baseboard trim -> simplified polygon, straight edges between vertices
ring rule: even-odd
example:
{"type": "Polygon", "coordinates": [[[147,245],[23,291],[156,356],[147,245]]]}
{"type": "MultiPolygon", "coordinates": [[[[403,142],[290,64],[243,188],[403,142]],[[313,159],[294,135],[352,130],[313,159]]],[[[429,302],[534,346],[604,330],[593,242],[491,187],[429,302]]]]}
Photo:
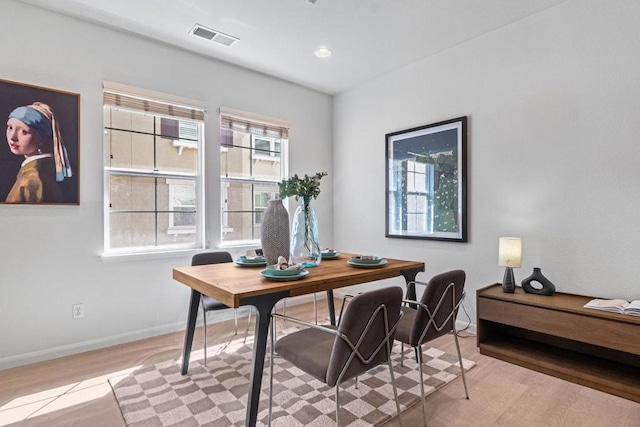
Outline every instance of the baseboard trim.
{"type": "Polygon", "coordinates": [[[185,329],[185,322],[177,323],[128,332],[120,334],[70,344],[7,357],[0,359],[0,370],[22,366],[54,359],[71,355],[99,349],[125,343],[179,331],[185,329]]]}
{"type": "MultiPolygon", "coordinates": [[[[185,321],[138,330],[79,342],[11,356],[0,358],[0,370],[3,370],[46,361],[58,358],[126,343],[176,332],[185,331],[186,325],[185,321]]],[[[208,324],[232,320],[234,315],[232,310],[226,310],[213,316],[208,316],[208,324]]],[[[313,295],[306,295],[287,299],[287,305],[292,306],[313,301],[313,295]]],[[[248,316],[248,308],[242,306],[238,311],[238,317],[248,316]]],[[[318,301],[326,298],[324,293],[317,293],[318,301]]],[[[202,317],[199,312],[197,326],[201,326],[202,317]]]]}
{"type": "MultiPolygon", "coordinates": [[[[0,370],[3,370],[45,361],[117,345],[185,330],[186,322],[178,322],[170,324],[133,331],[70,344],[2,358],[0,358],[0,370]]],[[[234,315],[232,309],[209,317],[209,324],[232,320],[234,315]]],[[[287,306],[292,306],[313,301],[313,295],[305,295],[287,299],[287,306]]],[[[477,325],[467,322],[456,320],[456,328],[475,335],[477,325]]],[[[316,294],[317,301],[322,301],[326,299],[326,293],[321,292],[316,294]]],[[[238,311],[239,317],[248,315],[247,308],[241,307],[238,311]]],[[[334,297],[341,298],[346,294],[334,291],[334,297]]],[[[201,323],[201,315],[198,314],[198,327],[201,323]]],[[[336,307],[337,312],[341,308],[336,307]]],[[[282,305],[281,301],[278,306],[282,305]]]]}
{"type": "Polygon", "coordinates": [[[464,332],[472,335],[476,335],[476,324],[470,323],[467,321],[456,320],[456,330],[459,332],[464,332]]]}

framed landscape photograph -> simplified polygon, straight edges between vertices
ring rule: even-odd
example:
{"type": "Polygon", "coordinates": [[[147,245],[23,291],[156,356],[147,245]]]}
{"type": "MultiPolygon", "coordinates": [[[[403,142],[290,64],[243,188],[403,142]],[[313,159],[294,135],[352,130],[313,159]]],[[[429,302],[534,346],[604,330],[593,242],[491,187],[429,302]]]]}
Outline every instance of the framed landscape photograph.
{"type": "Polygon", "coordinates": [[[465,173],[466,165],[466,128],[467,116],[386,134],[386,237],[401,238],[442,240],[460,242],[467,242],[466,207],[467,194],[465,173]]]}
{"type": "Polygon", "coordinates": [[[0,115],[5,124],[5,135],[0,144],[0,204],[48,204],[79,205],[79,150],[80,98],[79,94],[4,80],[0,80],[0,115]]]}

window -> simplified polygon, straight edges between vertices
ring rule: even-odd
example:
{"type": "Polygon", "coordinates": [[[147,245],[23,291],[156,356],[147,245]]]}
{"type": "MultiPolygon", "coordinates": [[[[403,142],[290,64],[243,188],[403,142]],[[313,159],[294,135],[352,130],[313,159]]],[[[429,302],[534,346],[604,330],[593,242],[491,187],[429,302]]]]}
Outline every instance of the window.
{"type": "Polygon", "coordinates": [[[411,233],[426,233],[432,229],[433,215],[433,211],[429,202],[429,197],[433,192],[433,165],[425,163],[420,163],[413,160],[406,160],[406,185],[407,189],[405,210],[406,212],[406,220],[405,229],[411,233]]]}
{"type": "Polygon", "coordinates": [[[254,149],[254,159],[259,160],[280,161],[281,144],[280,139],[274,138],[258,137],[252,134],[252,142],[254,149]]]}
{"type": "Polygon", "coordinates": [[[166,179],[169,186],[169,224],[167,232],[172,235],[181,234],[196,234],[196,211],[195,182],[191,181],[185,181],[170,179],[166,179]]]}
{"type": "Polygon", "coordinates": [[[123,92],[121,86],[105,82],[104,103],[105,195],[105,254],[126,254],[202,248],[203,235],[202,164],[201,154],[204,110],[196,107],[184,107],[182,103],[173,105],[162,98],[140,98],[135,87],[123,92]]]}
{"type": "Polygon", "coordinates": [[[270,200],[277,198],[279,193],[278,184],[286,174],[286,149],[288,141],[288,123],[284,121],[221,107],[221,205],[222,209],[221,220],[221,243],[228,245],[254,244],[260,237],[262,218],[270,200]]]}

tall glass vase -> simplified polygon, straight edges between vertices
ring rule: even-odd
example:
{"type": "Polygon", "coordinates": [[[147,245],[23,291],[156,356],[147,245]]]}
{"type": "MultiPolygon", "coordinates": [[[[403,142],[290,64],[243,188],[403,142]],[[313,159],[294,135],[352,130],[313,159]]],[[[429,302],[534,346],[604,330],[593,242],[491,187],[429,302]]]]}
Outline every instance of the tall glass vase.
{"type": "Polygon", "coordinates": [[[311,197],[303,197],[303,202],[296,210],[294,214],[291,235],[291,262],[295,264],[301,264],[307,267],[314,267],[320,264],[321,260],[321,253],[318,236],[318,222],[317,217],[313,209],[310,205],[311,197]]]}

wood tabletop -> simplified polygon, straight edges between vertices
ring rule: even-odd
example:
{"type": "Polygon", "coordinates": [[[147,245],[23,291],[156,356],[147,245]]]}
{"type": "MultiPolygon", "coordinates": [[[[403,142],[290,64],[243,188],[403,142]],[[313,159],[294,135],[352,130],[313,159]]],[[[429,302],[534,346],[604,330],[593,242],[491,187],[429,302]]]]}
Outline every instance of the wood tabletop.
{"type": "Polygon", "coordinates": [[[249,297],[279,292],[289,292],[289,297],[330,290],[342,287],[400,276],[403,271],[415,270],[424,271],[424,262],[409,261],[386,258],[387,264],[377,268],[356,268],[346,262],[353,254],[342,253],[338,258],[329,260],[322,260],[319,266],[306,269],[310,273],[299,280],[278,282],[266,279],[260,273],[265,267],[245,267],[232,263],[179,267],[173,269],[173,278],[178,281],[233,308],[239,307],[241,299],[249,297]]]}

